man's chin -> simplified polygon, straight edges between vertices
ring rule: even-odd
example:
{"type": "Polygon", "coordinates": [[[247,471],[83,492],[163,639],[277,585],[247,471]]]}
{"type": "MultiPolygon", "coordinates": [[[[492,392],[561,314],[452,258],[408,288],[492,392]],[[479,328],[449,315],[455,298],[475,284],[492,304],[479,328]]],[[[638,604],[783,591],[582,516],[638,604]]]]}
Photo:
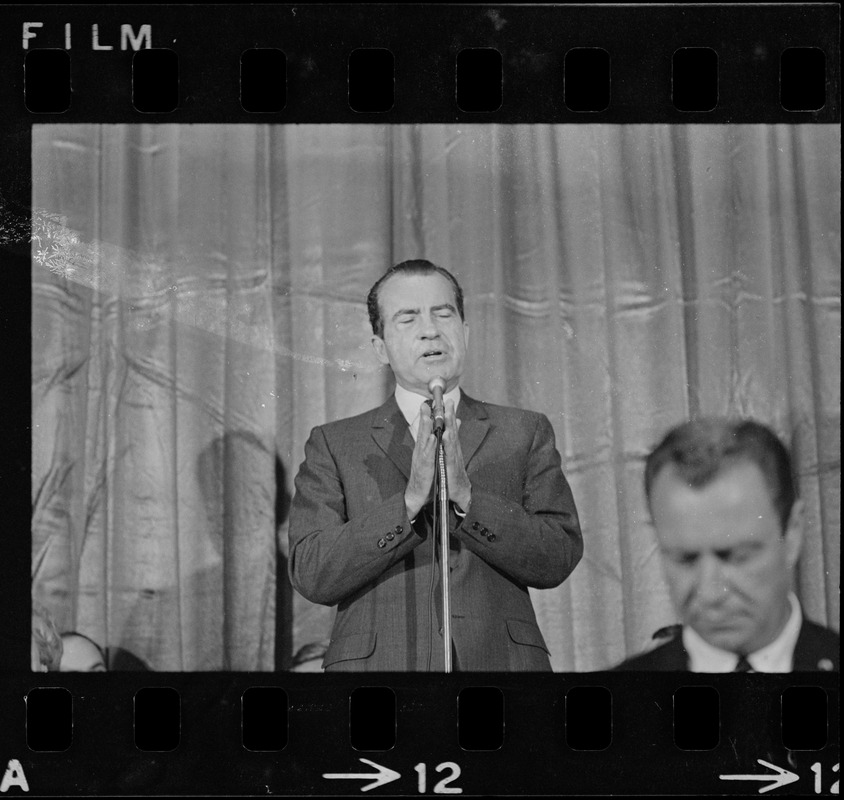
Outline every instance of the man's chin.
{"type": "Polygon", "coordinates": [[[753,652],[747,649],[752,637],[746,626],[725,623],[717,626],[692,626],[699,635],[709,644],[722,650],[737,653],[753,652]]]}
{"type": "Polygon", "coordinates": [[[450,377],[453,371],[451,363],[449,358],[445,357],[434,359],[420,361],[421,367],[420,374],[428,377],[428,379],[436,377],[441,377],[446,380],[450,377]]]}
{"type": "Polygon", "coordinates": [[[417,373],[417,377],[422,384],[426,386],[434,378],[441,378],[448,384],[454,379],[454,372],[450,363],[446,360],[440,362],[436,362],[429,364],[422,364],[423,368],[417,373]]]}

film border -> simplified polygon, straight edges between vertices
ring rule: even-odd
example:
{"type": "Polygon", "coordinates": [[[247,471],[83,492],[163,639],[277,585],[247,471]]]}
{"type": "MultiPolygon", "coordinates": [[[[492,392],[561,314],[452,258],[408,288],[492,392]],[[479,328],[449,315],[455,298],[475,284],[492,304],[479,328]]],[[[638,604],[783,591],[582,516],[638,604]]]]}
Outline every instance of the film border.
{"type": "MultiPolygon", "coordinates": [[[[2,37],[6,80],[0,86],[4,156],[0,159],[1,249],[7,269],[5,335],[20,346],[6,348],[7,373],[25,378],[12,386],[13,419],[29,419],[29,302],[29,281],[30,125],[45,121],[118,123],[475,122],[840,123],[840,8],[837,4],[698,6],[305,6],[256,6],[234,18],[227,6],[5,6],[2,37]],[[132,51],[119,49],[121,24],[151,26],[152,46],[174,48],[180,60],[180,106],[172,114],[138,114],[128,101],[132,51]],[[63,115],[32,115],[23,107],[23,22],[43,21],[28,47],[63,47],[66,23],[73,30],[71,108],[63,115]],[[791,46],[821,47],[827,57],[827,104],[817,112],[787,112],[779,105],[771,55],[791,46]],[[560,82],[562,55],[572,47],[604,47],[612,56],[612,101],[606,112],[578,114],[564,108],[560,82]],[[345,65],[352,48],[387,47],[397,53],[396,103],[390,112],[363,115],[348,109],[345,65]],[[674,49],[689,46],[713,47],[719,52],[719,104],[713,112],[678,112],[671,104],[665,81],[674,49]],[[278,47],[289,58],[287,107],[274,114],[246,114],[238,104],[237,62],[248,47],[278,47]],[[504,59],[504,103],[498,112],[479,114],[459,111],[453,97],[455,55],[465,47],[496,47],[504,59]],[[108,51],[94,49],[93,26],[98,25],[98,44],[114,47],[108,51]]],[[[0,598],[14,643],[4,648],[0,717],[7,721],[0,742],[0,770],[11,757],[35,765],[28,773],[33,793],[345,793],[350,789],[319,779],[322,771],[350,767],[360,755],[387,762],[407,775],[417,761],[444,762],[459,757],[457,744],[442,746],[443,731],[425,724],[424,704],[448,710],[460,686],[499,684],[514,710],[506,719],[514,729],[545,719],[530,742],[507,742],[508,751],[462,757],[464,793],[720,793],[749,791],[747,784],[727,787],[713,778],[730,744],[701,757],[617,728],[615,746],[627,746],[619,767],[617,752],[575,753],[565,748],[557,718],[541,713],[547,701],[557,714],[567,687],[600,684],[620,691],[613,713],[664,733],[661,717],[675,687],[708,682],[699,676],[616,675],[589,673],[544,677],[462,675],[449,682],[442,676],[396,675],[382,681],[397,689],[399,714],[415,715],[421,724],[388,755],[351,752],[341,725],[350,689],[379,682],[371,678],[269,674],[203,674],[109,675],[103,692],[100,677],[15,674],[27,657],[30,550],[27,542],[14,542],[0,561],[0,598]],[[242,691],[252,685],[283,685],[292,703],[289,745],[281,755],[242,752],[235,727],[227,726],[242,691]],[[127,698],[146,685],[174,686],[182,695],[182,746],[173,754],[138,753],[127,736],[127,698]],[[33,687],[59,685],[71,689],[76,717],[74,745],[65,753],[33,753],[25,747],[23,696],[33,687]],[[330,763],[312,749],[333,727],[339,751],[330,763]],[[594,775],[611,776],[596,785],[594,775]]],[[[798,793],[815,794],[805,775],[820,757],[826,775],[838,757],[838,680],[836,675],[725,678],[715,682],[724,704],[745,709],[752,724],[767,718],[769,726],[762,731],[748,728],[732,746],[770,755],[771,763],[800,765],[804,777],[798,793]],[[776,739],[770,702],[786,685],[823,685],[830,701],[830,741],[823,753],[788,753],[776,739]]],[[[9,426],[6,462],[13,528],[28,528],[31,510],[23,507],[30,494],[29,429],[17,424],[9,426]]],[[[395,791],[417,793],[406,780],[395,791]]]]}

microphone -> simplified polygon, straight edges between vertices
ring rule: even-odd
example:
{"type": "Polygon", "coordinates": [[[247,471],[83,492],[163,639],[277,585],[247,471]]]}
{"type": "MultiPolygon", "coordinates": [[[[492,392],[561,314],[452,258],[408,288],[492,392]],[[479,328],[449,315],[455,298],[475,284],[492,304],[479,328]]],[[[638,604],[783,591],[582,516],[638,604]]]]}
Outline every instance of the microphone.
{"type": "Polygon", "coordinates": [[[443,395],[446,385],[443,377],[434,377],[427,386],[433,397],[432,408],[432,413],[434,421],[433,432],[438,435],[443,432],[445,424],[444,406],[443,395]]]}

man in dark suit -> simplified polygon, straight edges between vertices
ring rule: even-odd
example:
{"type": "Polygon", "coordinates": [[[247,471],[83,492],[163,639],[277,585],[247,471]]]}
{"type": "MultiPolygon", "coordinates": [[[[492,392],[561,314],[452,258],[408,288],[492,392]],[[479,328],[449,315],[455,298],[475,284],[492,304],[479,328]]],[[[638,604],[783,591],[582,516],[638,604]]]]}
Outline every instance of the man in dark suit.
{"type": "Polygon", "coordinates": [[[429,405],[429,381],[437,376],[445,380],[445,430],[443,435],[450,502],[450,572],[453,666],[457,670],[550,671],[548,649],[538,628],[527,587],[555,588],[571,573],[583,553],[576,510],[548,419],[542,414],[482,403],[459,389],[468,336],[461,288],[449,272],[426,261],[409,261],[393,267],[373,287],[367,299],[376,357],[393,370],[397,388],[384,405],[361,415],[314,428],[305,447],[305,459],[296,478],[289,527],[289,570],[294,587],[310,601],[338,607],[331,638],[323,663],[326,671],[442,671],[444,652],[439,554],[431,518],[436,443],[429,405]]]}
{"type": "Polygon", "coordinates": [[[619,670],[690,670],[696,672],[756,671],[760,672],[835,671],[839,669],[839,634],[805,619],[799,602],[791,589],[792,572],[799,556],[803,534],[803,503],[798,499],[788,450],[770,429],[752,420],[700,419],[675,427],[648,457],[645,470],[645,492],[655,528],[674,605],[683,623],[663,645],[621,663],[619,670]]]}

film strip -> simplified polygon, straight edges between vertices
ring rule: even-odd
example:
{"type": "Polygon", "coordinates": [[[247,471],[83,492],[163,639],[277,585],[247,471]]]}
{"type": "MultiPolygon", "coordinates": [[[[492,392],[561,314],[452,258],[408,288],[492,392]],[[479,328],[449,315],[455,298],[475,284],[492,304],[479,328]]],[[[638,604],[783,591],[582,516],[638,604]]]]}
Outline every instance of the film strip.
{"type": "MultiPolygon", "coordinates": [[[[837,4],[608,6],[307,5],[124,7],[8,5],[3,10],[2,156],[0,160],[0,248],[6,269],[6,357],[14,404],[5,463],[15,534],[32,527],[33,495],[30,306],[35,230],[33,125],[410,125],[420,123],[589,125],[686,124],[840,125],[840,8],[837,4]]],[[[0,687],[0,795],[377,794],[555,795],[586,794],[838,794],[839,686],[837,671],[728,675],[599,671],[524,674],[495,672],[339,674],[303,675],[290,670],[290,641],[276,641],[275,669],[133,672],[94,675],[30,672],[27,663],[34,551],[26,536],[11,536],[0,567],[5,628],[0,687]]]]}

